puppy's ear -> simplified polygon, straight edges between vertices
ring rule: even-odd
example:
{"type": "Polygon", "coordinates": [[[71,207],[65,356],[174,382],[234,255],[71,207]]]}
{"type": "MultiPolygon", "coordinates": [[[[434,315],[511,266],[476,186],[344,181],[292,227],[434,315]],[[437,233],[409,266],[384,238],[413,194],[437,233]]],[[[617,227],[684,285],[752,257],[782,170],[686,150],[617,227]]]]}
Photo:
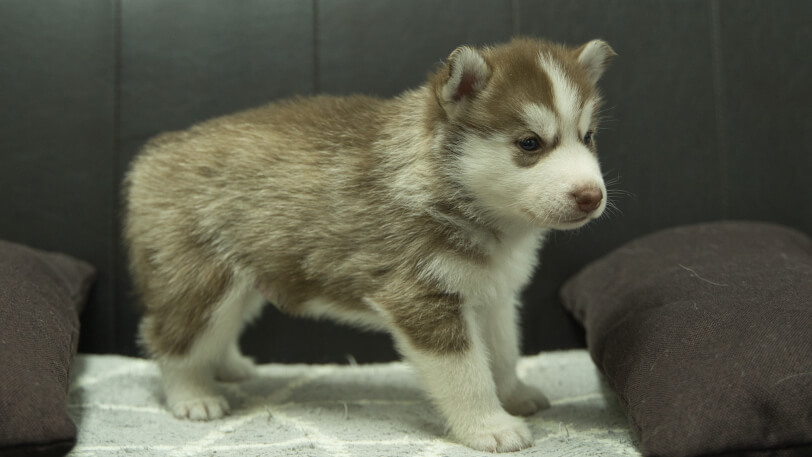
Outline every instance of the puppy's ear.
{"type": "Polygon", "coordinates": [[[597,82],[603,73],[608,63],[617,55],[614,51],[605,41],[599,40],[593,40],[578,48],[576,51],[578,61],[586,70],[593,84],[597,82]]]}
{"type": "Polygon", "coordinates": [[[464,106],[485,87],[491,74],[491,70],[487,63],[478,51],[468,46],[461,46],[453,51],[449,56],[446,62],[441,85],[438,91],[438,96],[444,108],[452,116],[464,106]]]}

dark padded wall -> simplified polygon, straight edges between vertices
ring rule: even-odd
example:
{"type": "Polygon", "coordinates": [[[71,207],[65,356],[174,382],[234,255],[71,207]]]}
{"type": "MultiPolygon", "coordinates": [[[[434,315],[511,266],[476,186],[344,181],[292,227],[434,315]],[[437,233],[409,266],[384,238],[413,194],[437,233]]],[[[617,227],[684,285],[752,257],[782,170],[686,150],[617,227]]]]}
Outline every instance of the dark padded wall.
{"type": "Polygon", "coordinates": [[[116,319],[114,271],[117,260],[115,250],[118,237],[115,227],[118,157],[114,146],[116,134],[116,73],[114,5],[107,1],[42,1],[11,0],[0,2],[0,238],[29,244],[39,248],[70,253],[95,265],[101,276],[94,289],[93,303],[87,308],[82,324],[82,338],[99,350],[116,350],[116,319]]]}
{"type": "MultiPolygon", "coordinates": [[[[315,93],[393,95],[421,83],[430,69],[460,43],[487,44],[522,33],[577,44],[598,37],[608,40],[619,54],[601,83],[608,102],[599,142],[604,170],[616,189],[614,214],[575,232],[558,232],[542,253],[542,266],[525,295],[524,352],[583,345],[580,331],[564,313],[556,295],[562,282],[586,263],[626,241],[659,228],[699,221],[737,218],[776,221],[812,234],[812,204],[809,200],[812,153],[805,138],[812,129],[812,63],[810,27],[812,3],[802,0],[771,1],[497,0],[341,0],[224,2],[216,0],[7,0],[0,3],[0,238],[69,253],[97,265],[101,275],[82,320],[81,351],[137,354],[134,338],[139,313],[133,304],[119,232],[119,183],[129,162],[146,140],[161,131],[183,128],[201,120],[292,95],[315,93]]],[[[395,357],[388,336],[366,334],[329,324],[289,319],[269,308],[243,339],[248,351],[263,361],[342,362],[349,353],[362,362],[395,357]]]]}

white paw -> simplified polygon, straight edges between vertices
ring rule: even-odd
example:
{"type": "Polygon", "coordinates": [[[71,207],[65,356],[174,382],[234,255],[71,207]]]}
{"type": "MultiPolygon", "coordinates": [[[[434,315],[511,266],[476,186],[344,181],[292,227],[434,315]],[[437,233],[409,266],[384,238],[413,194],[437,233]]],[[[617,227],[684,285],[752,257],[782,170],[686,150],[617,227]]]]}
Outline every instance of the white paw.
{"type": "Polygon", "coordinates": [[[501,411],[475,426],[471,426],[464,430],[452,430],[452,432],[461,443],[474,449],[487,452],[512,452],[531,447],[533,443],[530,430],[523,420],[509,415],[501,411]]]}
{"type": "Polygon", "coordinates": [[[502,400],[503,407],[508,413],[518,416],[530,416],[541,410],[546,409],[550,407],[550,403],[546,396],[541,391],[534,387],[519,382],[512,392],[502,400]]]}
{"type": "Polygon", "coordinates": [[[215,377],[218,381],[227,382],[238,382],[247,380],[256,376],[256,368],[252,359],[240,354],[228,357],[221,365],[216,368],[215,377]]]}
{"type": "Polygon", "coordinates": [[[227,400],[221,396],[212,396],[208,397],[202,397],[173,402],[169,404],[169,408],[176,417],[183,419],[188,419],[196,421],[207,421],[221,418],[226,415],[230,414],[230,409],[227,400]]]}

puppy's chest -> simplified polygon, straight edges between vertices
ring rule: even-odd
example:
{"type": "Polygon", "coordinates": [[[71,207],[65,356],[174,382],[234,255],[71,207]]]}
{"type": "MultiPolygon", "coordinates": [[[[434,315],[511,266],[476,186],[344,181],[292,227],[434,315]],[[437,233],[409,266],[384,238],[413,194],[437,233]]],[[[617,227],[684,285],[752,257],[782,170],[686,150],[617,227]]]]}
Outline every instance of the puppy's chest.
{"type": "Polygon", "coordinates": [[[490,254],[484,262],[476,262],[456,256],[440,254],[432,258],[428,263],[424,274],[441,283],[449,290],[459,293],[465,301],[475,305],[512,300],[530,279],[537,264],[537,252],[543,240],[538,233],[525,236],[507,243],[492,246],[490,254]]]}

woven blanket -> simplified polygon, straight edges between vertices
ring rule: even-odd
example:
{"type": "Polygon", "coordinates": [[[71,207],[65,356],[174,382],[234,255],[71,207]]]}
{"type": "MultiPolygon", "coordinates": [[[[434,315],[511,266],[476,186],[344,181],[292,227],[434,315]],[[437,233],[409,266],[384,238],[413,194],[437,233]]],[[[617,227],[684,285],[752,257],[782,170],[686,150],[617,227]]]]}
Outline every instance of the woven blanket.
{"type": "MultiPolygon", "coordinates": [[[[78,444],[69,455],[73,457],[96,456],[340,456],[344,457],[387,456],[477,456],[483,454],[453,442],[446,434],[443,421],[421,390],[415,375],[405,363],[358,365],[260,365],[256,379],[240,384],[222,384],[222,389],[232,406],[232,414],[224,419],[205,423],[177,420],[163,407],[158,370],[154,363],[146,360],[116,356],[79,355],[75,361],[69,395],[69,411],[78,426],[78,444]]],[[[588,457],[639,456],[625,416],[616,397],[604,382],[585,350],[542,353],[521,359],[518,369],[521,378],[545,391],[553,407],[527,419],[533,433],[536,446],[510,455],[588,457]]]]}

